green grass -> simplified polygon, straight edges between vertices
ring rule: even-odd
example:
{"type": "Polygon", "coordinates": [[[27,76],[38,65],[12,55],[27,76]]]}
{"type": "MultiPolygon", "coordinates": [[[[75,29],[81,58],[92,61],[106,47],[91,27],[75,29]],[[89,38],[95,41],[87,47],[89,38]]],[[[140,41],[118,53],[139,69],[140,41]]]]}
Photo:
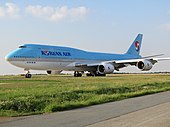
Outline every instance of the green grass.
{"type": "Polygon", "coordinates": [[[170,90],[170,75],[166,74],[147,74],[135,75],[129,74],[131,75],[114,74],[116,75],[110,75],[106,77],[85,77],[77,78],[70,76],[35,76],[31,79],[25,79],[24,77],[16,76],[0,76],[0,116],[17,116],[37,114],[53,112],[73,109],[76,108],[99,104],[103,103],[116,101],[128,98],[140,96],[170,90]]]}

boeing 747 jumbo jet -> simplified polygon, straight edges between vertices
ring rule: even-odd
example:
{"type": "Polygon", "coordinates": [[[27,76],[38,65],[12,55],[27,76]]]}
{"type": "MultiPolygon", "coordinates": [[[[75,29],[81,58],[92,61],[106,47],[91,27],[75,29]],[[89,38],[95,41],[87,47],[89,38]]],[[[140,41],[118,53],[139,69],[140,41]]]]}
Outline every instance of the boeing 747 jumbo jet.
{"type": "Polygon", "coordinates": [[[61,70],[70,71],[74,71],[74,76],[77,77],[81,77],[83,72],[88,71],[87,76],[105,76],[106,74],[110,74],[114,72],[115,70],[119,71],[120,68],[126,67],[129,65],[135,66],[139,68],[140,70],[145,71],[149,71],[153,66],[153,65],[159,61],[164,60],[169,60],[170,58],[154,58],[163,54],[146,57],[142,57],[140,54],[141,45],[142,41],[142,34],[138,34],[138,35],[126,53],[122,54],[96,53],[98,52],[89,52],[73,48],[68,47],[52,46],[47,45],[31,44],[24,44],[14,51],[8,54],[5,58],[8,62],[15,66],[19,67],[24,68],[27,72],[25,76],[27,78],[31,78],[32,76],[29,70],[46,70],[48,74],[57,73],[63,71],[61,70]]]}

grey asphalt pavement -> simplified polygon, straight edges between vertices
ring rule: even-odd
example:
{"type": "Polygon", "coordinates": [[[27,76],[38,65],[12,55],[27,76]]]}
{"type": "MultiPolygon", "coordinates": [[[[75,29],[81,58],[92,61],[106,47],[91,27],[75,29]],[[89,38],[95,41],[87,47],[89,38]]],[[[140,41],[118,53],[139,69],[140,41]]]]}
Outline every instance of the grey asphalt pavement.
{"type": "Polygon", "coordinates": [[[152,107],[141,110],[127,114],[123,115],[119,117],[114,118],[104,121],[99,122],[88,126],[86,127],[170,127],[170,102],[166,103],[165,103],[152,107]]]}
{"type": "MultiPolygon", "coordinates": [[[[61,112],[51,113],[52,114],[39,115],[23,117],[10,118],[6,120],[1,120],[1,117],[0,120],[0,127],[80,127],[89,126],[93,127],[97,126],[102,125],[108,126],[114,123],[115,123],[114,120],[120,118],[118,121],[124,121],[124,119],[127,121],[134,120],[132,121],[138,121],[134,119],[136,118],[140,119],[140,117],[144,119],[145,123],[149,119],[152,121],[153,116],[158,116],[154,118],[157,119],[155,120],[161,119],[169,125],[166,127],[170,127],[169,123],[166,121],[170,121],[169,116],[169,112],[160,114],[160,112],[164,112],[170,110],[170,91],[167,92],[164,92],[156,94],[139,97],[123,100],[121,101],[108,103],[79,109],[61,112]],[[145,115],[145,113],[153,114],[155,111],[159,113],[158,114],[152,115],[145,115]],[[146,120],[144,117],[143,117],[139,115],[143,113],[143,116],[148,116],[146,120]],[[167,109],[162,111],[162,110],[158,111],[158,110],[159,109],[163,109],[167,109]],[[163,119],[163,117],[165,117],[168,119],[163,119]],[[129,118],[128,115],[132,115],[129,118]],[[134,117],[137,115],[139,117],[134,117]]],[[[143,125],[140,123],[136,123],[134,122],[134,126],[138,124],[139,127],[143,125]]],[[[118,122],[117,125],[119,125],[118,122]]]]}

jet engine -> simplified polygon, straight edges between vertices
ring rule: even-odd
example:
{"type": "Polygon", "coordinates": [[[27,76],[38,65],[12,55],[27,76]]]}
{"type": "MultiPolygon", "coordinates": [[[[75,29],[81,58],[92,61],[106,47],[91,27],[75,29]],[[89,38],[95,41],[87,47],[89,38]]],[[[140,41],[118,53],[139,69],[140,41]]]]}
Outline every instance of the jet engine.
{"type": "Polygon", "coordinates": [[[53,74],[59,74],[63,71],[62,70],[58,71],[60,70],[47,70],[47,74],[50,74],[48,75],[53,74]]]}
{"type": "Polygon", "coordinates": [[[152,68],[153,64],[149,61],[147,60],[143,60],[145,61],[140,61],[137,63],[137,67],[141,70],[144,71],[148,71],[152,68]]]}
{"type": "Polygon", "coordinates": [[[115,65],[109,64],[100,64],[102,65],[98,65],[97,70],[98,73],[103,74],[108,74],[113,73],[115,69],[114,66],[115,65]]]}

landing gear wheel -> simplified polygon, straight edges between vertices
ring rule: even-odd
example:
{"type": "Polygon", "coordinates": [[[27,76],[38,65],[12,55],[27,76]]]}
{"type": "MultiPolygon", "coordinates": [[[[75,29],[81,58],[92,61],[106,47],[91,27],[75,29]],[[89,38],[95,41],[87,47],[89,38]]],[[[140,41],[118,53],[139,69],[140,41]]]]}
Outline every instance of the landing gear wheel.
{"type": "Polygon", "coordinates": [[[91,77],[95,76],[95,75],[91,73],[87,73],[86,76],[88,77],[93,76],[91,77]]]}
{"type": "Polygon", "coordinates": [[[74,73],[74,77],[82,77],[82,74],[76,71],[74,73]]]}
{"type": "Polygon", "coordinates": [[[78,77],[82,77],[82,74],[80,73],[78,73],[78,77]]]}
{"type": "Polygon", "coordinates": [[[33,76],[31,74],[27,74],[26,73],[25,78],[31,78],[33,76]]]}
{"type": "Polygon", "coordinates": [[[25,78],[31,78],[32,76],[30,73],[29,69],[23,69],[26,71],[25,78]]]}
{"type": "Polygon", "coordinates": [[[106,76],[106,74],[104,74],[96,73],[95,76],[106,76]]]}
{"type": "Polygon", "coordinates": [[[91,73],[87,73],[86,76],[106,76],[106,74],[102,74],[95,72],[89,72],[91,73]]]}

